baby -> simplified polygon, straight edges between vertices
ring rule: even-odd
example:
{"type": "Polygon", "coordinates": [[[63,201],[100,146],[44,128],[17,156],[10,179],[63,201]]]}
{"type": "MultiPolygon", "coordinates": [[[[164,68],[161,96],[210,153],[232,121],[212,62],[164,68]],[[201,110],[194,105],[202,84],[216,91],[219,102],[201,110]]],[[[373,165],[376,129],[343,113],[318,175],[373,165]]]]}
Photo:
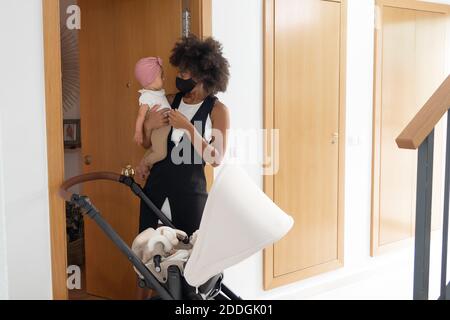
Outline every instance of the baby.
{"type": "MultiPolygon", "coordinates": [[[[166,109],[172,109],[166,97],[165,91],[163,88],[163,70],[161,58],[155,57],[142,58],[136,65],[135,70],[136,78],[144,89],[138,91],[141,95],[139,101],[140,107],[138,117],[136,123],[135,140],[137,144],[142,145],[144,137],[144,124],[147,113],[149,109],[156,105],[160,106],[159,110],[166,109]]],[[[150,168],[156,163],[165,159],[167,155],[167,138],[171,128],[170,126],[165,126],[152,132],[151,138],[152,148],[144,155],[144,164],[150,168]]]]}

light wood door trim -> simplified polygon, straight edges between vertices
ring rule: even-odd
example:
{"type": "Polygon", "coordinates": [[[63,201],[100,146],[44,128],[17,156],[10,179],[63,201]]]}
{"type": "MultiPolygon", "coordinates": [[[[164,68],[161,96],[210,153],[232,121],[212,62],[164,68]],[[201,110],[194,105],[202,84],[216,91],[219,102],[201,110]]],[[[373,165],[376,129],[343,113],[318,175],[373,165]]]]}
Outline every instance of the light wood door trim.
{"type": "MultiPolygon", "coordinates": [[[[340,95],[339,130],[339,138],[341,142],[339,148],[339,168],[338,177],[339,181],[338,192],[338,259],[324,264],[278,277],[275,276],[274,267],[274,246],[269,247],[264,250],[263,259],[264,272],[263,281],[264,290],[269,290],[336,269],[343,266],[344,262],[344,203],[345,153],[345,125],[346,83],[346,50],[347,28],[347,0],[340,1],[332,1],[341,3],[341,32],[340,55],[340,95]]],[[[275,13],[274,0],[264,0],[264,108],[264,128],[269,131],[274,129],[274,102],[274,67],[275,35],[274,31],[275,25],[275,13]]],[[[272,199],[274,199],[274,177],[266,175],[263,180],[265,193],[272,199]]],[[[265,154],[270,154],[270,147],[269,138],[265,136],[265,154]]]]}
{"type": "Polygon", "coordinates": [[[376,5],[380,7],[386,6],[391,7],[399,8],[416,10],[432,12],[439,13],[449,13],[449,5],[430,2],[419,1],[413,0],[376,0],[376,5]]]}
{"type": "MultiPolygon", "coordinates": [[[[49,201],[52,277],[53,300],[68,300],[68,292],[66,283],[67,277],[67,252],[65,210],[65,202],[58,196],[58,190],[64,179],[64,153],[63,130],[62,97],[61,58],[60,35],[60,13],[59,0],[42,0],[45,73],[46,113],[48,167],[49,201]]],[[[201,37],[212,35],[212,0],[191,0],[201,6],[202,17],[201,30],[201,37]]],[[[208,181],[212,181],[212,169],[207,169],[208,181]]]]}
{"type": "Polygon", "coordinates": [[[189,3],[189,7],[191,14],[192,28],[192,32],[198,34],[200,37],[205,38],[212,36],[212,0],[184,0],[189,3]]]}
{"type": "MultiPolygon", "coordinates": [[[[380,205],[380,180],[381,164],[379,160],[381,152],[381,114],[382,92],[382,76],[383,34],[381,24],[383,20],[383,8],[386,7],[424,11],[435,13],[450,14],[450,6],[448,5],[412,0],[376,0],[375,48],[374,71],[374,99],[373,103],[374,107],[373,116],[373,144],[372,167],[371,228],[371,256],[375,256],[401,248],[412,244],[412,239],[406,239],[383,246],[379,246],[380,213],[379,215],[380,205]]],[[[448,50],[449,43],[447,43],[447,56],[448,50]]],[[[446,29],[450,32],[450,26],[446,29]]]]}
{"type": "Polygon", "coordinates": [[[65,300],[69,297],[66,284],[67,256],[65,209],[65,202],[59,197],[58,192],[59,187],[64,180],[64,154],[63,131],[62,98],[61,61],[60,34],[60,23],[59,0],[42,0],[43,10],[44,53],[45,65],[45,81],[47,136],[48,172],[49,194],[49,206],[52,272],[53,298],[57,300],[65,300]]]}

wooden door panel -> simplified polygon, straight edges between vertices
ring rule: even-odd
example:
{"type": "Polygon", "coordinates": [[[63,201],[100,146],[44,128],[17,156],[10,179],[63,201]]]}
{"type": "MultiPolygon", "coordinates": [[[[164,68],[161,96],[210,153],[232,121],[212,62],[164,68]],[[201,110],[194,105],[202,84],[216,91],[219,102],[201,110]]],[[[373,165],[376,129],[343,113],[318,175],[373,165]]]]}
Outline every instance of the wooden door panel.
{"type": "MultiPolygon", "coordinates": [[[[134,66],[138,59],[144,56],[162,56],[165,65],[166,87],[167,92],[175,92],[175,80],[176,70],[169,65],[170,50],[181,35],[181,0],[79,0],[83,15],[82,26],[80,33],[81,92],[81,112],[83,136],[83,156],[91,155],[93,164],[83,166],[83,172],[102,171],[119,172],[126,164],[136,165],[145,152],[133,142],[134,126],[138,108],[138,95],[139,85],[134,78],[134,66]]],[[[93,223],[86,221],[86,276],[88,294],[115,299],[127,299],[134,298],[136,289],[136,276],[130,264],[93,223]]],[[[83,193],[89,196],[115,230],[130,244],[138,232],[139,201],[129,190],[122,186],[105,183],[95,183],[84,186],[83,193]]]]}
{"type": "Polygon", "coordinates": [[[384,57],[383,65],[385,70],[392,70],[389,74],[384,73],[383,80],[383,93],[382,128],[381,137],[382,141],[381,156],[380,201],[380,245],[411,236],[411,213],[414,207],[412,196],[415,183],[415,175],[410,174],[414,171],[414,160],[417,155],[412,152],[398,149],[395,139],[418,111],[415,101],[415,97],[410,93],[414,92],[415,84],[411,79],[415,79],[414,68],[410,67],[415,65],[415,56],[411,54],[415,49],[415,12],[411,10],[406,10],[395,8],[386,8],[384,15],[384,57]]]}
{"type": "Polygon", "coordinates": [[[339,133],[340,79],[340,35],[341,3],[312,0],[276,0],[275,5],[275,38],[274,42],[275,54],[275,81],[274,127],[280,130],[280,169],[274,180],[274,200],[284,210],[292,215],[296,221],[294,227],[287,237],[274,246],[274,276],[276,277],[324,264],[338,259],[338,208],[339,140],[333,141],[333,135],[339,133]]]}
{"type": "MultiPolygon", "coordinates": [[[[380,71],[376,82],[380,88],[375,105],[376,118],[375,122],[374,167],[374,214],[372,249],[373,255],[413,236],[415,224],[417,152],[399,149],[395,142],[396,138],[429,98],[444,79],[446,59],[446,24],[447,16],[442,13],[387,6],[382,9],[382,27],[378,34],[379,39],[377,52],[380,56],[377,67],[380,71]]],[[[433,230],[440,227],[442,213],[442,197],[444,141],[443,122],[436,127],[435,146],[433,196],[433,230]]]]}

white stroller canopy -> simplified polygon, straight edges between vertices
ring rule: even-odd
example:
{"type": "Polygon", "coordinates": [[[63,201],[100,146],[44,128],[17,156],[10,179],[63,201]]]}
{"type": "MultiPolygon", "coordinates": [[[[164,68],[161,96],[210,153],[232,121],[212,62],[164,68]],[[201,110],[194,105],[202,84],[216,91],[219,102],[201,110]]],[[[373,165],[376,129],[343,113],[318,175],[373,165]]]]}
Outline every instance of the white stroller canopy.
{"type": "Polygon", "coordinates": [[[269,199],[241,168],[233,165],[226,165],[222,169],[213,186],[207,201],[197,239],[190,258],[185,268],[184,277],[191,286],[199,287],[211,278],[279,240],[286,235],[293,225],[293,219],[285,213],[269,199]]]}

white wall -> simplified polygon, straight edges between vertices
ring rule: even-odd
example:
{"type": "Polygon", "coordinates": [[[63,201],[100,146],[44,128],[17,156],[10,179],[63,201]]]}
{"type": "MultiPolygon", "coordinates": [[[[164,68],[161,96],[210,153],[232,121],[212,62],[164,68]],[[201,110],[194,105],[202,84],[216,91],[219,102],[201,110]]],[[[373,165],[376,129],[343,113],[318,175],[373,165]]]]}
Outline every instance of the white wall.
{"type": "MultiPolygon", "coordinates": [[[[224,45],[224,53],[231,65],[231,78],[227,93],[220,96],[221,101],[230,108],[232,129],[262,129],[263,116],[262,111],[263,72],[262,65],[263,52],[262,15],[263,8],[261,0],[213,0],[213,36],[224,45]]],[[[238,266],[226,272],[227,283],[241,295],[245,297],[254,297],[261,293],[262,287],[262,254],[260,253],[238,266]]],[[[258,185],[262,186],[262,179],[257,166],[247,165],[245,168],[258,185]]],[[[234,153],[238,146],[232,146],[230,153],[234,153]]]]}
{"type": "MultiPolygon", "coordinates": [[[[2,133],[0,129],[0,300],[6,299],[8,296],[7,266],[6,261],[6,232],[5,215],[4,198],[3,171],[3,167],[1,164],[1,159],[3,159],[2,149],[2,133]]],[[[2,117],[0,112],[0,125],[2,122],[2,117]]]]}
{"type": "Polygon", "coordinates": [[[345,265],[357,265],[364,262],[370,253],[370,236],[371,186],[372,137],[373,83],[374,49],[374,0],[350,0],[348,4],[347,51],[347,88],[346,119],[347,141],[346,145],[345,232],[345,265]]]}
{"type": "Polygon", "coordinates": [[[0,80],[0,234],[0,298],[21,299],[48,299],[52,297],[51,288],[51,271],[49,229],[47,167],[45,121],[42,10],[41,0],[1,0],[0,5],[0,38],[2,42],[0,53],[0,68],[2,72],[0,80]]]}

